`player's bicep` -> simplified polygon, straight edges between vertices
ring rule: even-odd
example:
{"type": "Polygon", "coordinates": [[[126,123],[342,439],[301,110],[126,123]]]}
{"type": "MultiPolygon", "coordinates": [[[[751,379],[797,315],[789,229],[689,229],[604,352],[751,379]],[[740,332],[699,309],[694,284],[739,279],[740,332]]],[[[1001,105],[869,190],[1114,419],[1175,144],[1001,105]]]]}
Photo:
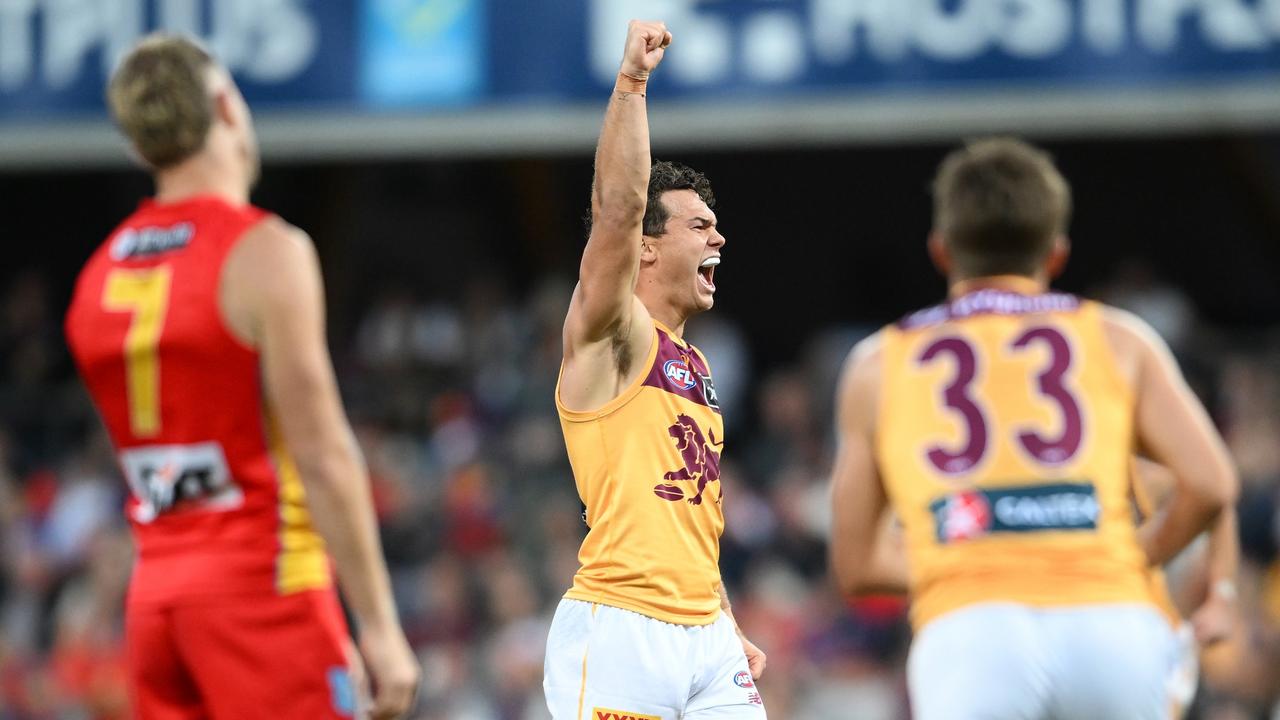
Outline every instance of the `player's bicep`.
{"type": "Polygon", "coordinates": [[[641,239],[639,227],[596,227],[589,239],[580,264],[579,281],[570,310],[573,319],[572,328],[575,340],[585,342],[602,340],[625,330],[630,321],[639,266],[641,239]]]}
{"type": "Polygon", "coordinates": [[[1234,495],[1234,473],[1226,448],[1206,411],[1183,377],[1172,355],[1164,344],[1151,330],[1137,327],[1133,336],[1138,357],[1137,406],[1135,410],[1135,431],[1141,452],[1170,469],[1179,484],[1210,500],[1225,501],[1234,495]]]}
{"type": "Polygon", "coordinates": [[[336,386],[326,341],[323,288],[318,260],[309,240],[298,232],[281,231],[260,241],[255,258],[255,272],[261,273],[266,281],[254,295],[255,325],[266,395],[290,446],[297,452],[310,441],[320,442],[339,411],[336,386]]]}
{"type": "Polygon", "coordinates": [[[878,352],[864,350],[856,352],[842,375],[837,401],[837,422],[838,444],[832,479],[832,500],[831,567],[839,588],[848,595],[861,591],[868,579],[867,572],[876,548],[876,540],[887,503],[875,458],[874,428],[878,378],[878,352]]]}

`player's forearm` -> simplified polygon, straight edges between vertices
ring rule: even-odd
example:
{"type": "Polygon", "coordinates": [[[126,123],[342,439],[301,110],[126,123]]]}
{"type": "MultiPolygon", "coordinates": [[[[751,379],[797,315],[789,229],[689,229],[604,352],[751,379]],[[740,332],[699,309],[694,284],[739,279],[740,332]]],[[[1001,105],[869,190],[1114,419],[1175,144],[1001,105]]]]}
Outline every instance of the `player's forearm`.
{"type": "Polygon", "coordinates": [[[1198,495],[1181,487],[1174,493],[1165,507],[1140,528],[1139,539],[1151,565],[1159,566],[1169,561],[1213,523],[1226,506],[1219,499],[1198,495]]]}
{"type": "MultiPolygon", "coordinates": [[[[594,222],[617,228],[628,227],[639,228],[645,211],[651,162],[645,91],[645,83],[620,74],[608,105],[596,153],[592,205],[594,222]]],[[[623,249],[638,257],[639,247],[630,247],[630,237],[622,233],[608,233],[600,236],[629,244],[623,249]]]]}
{"type": "Polygon", "coordinates": [[[1233,590],[1238,571],[1240,550],[1235,507],[1227,506],[1221,512],[1211,528],[1208,541],[1208,556],[1207,579],[1210,593],[1216,592],[1231,594],[1233,590]]]}
{"type": "Polygon", "coordinates": [[[304,481],[312,523],[325,542],[333,562],[344,597],[360,626],[378,625],[385,627],[398,623],[397,617],[379,537],[367,473],[354,439],[347,433],[345,438],[335,440],[328,450],[317,450],[304,462],[299,459],[299,469],[304,481]]]}

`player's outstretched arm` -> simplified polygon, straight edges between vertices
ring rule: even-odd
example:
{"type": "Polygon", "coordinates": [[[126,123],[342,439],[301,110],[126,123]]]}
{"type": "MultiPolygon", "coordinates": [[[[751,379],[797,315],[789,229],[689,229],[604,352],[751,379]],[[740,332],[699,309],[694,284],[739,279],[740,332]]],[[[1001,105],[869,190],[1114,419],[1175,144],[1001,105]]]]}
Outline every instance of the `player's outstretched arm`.
{"type": "Polygon", "coordinates": [[[318,261],[312,243],[302,232],[275,218],[260,223],[236,245],[224,270],[221,295],[224,313],[235,330],[259,349],[267,403],[275,414],[287,447],[297,465],[305,488],[312,521],[328,547],[343,591],[358,624],[359,644],[369,673],[377,687],[372,714],[375,718],[397,718],[409,709],[417,688],[419,669],[400,627],[378,536],[367,471],[342,406],[326,343],[323,289],[318,261]]]}
{"type": "Polygon", "coordinates": [[[1106,319],[1107,336],[1122,364],[1130,370],[1136,395],[1135,430],[1140,452],[1169,469],[1176,480],[1169,502],[1143,527],[1140,540],[1152,564],[1164,564],[1212,524],[1224,508],[1233,505],[1238,491],[1238,479],[1224,444],[1203,407],[1188,386],[1168,348],[1150,327],[1129,313],[1108,308],[1106,319]]]}
{"type": "Polygon", "coordinates": [[[874,336],[859,344],[846,363],[838,386],[836,403],[838,444],[832,479],[832,524],[829,554],[832,573],[839,590],[847,597],[870,592],[905,591],[906,580],[905,557],[884,546],[884,525],[888,502],[877,468],[874,453],[875,422],[880,380],[880,336],[874,336]]]}
{"type": "MultiPolygon", "coordinates": [[[[648,76],[661,61],[672,38],[662,22],[630,22],[624,53],[613,94],[609,101],[597,146],[591,203],[592,228],[580,265],[579,283],[572,300],[565,328],[566,359],[588,346],[628,338],[639,304],[634,295],[641,254],[643,217],[645,213],[651,162],[645,93],[648,76]]],[[[646,341],[651,330],[646,327],[636,336],[646,341]]]]}

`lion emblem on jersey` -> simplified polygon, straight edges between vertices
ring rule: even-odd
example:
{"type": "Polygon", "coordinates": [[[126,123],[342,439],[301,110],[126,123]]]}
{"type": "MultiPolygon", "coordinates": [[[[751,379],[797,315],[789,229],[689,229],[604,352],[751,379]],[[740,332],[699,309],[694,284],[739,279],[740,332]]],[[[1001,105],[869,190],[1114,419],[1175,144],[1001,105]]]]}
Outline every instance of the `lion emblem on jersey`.
{"type": "MultiPolygon", "coordinates": [[[[696,421],[687,415],[679,414],[675,423],[668,428],[669,435],[674,439],[684,464],[684,468],[664,473],[664,482],[654,487],[654,494],[666,500],[675,501],[685,498],[685,491],[676,482],[696,482],[696,493],[686,501],[692,505],[701,505],[707,484],[719,481],[719,453],[715,448],[723,446],[723,441],[717,441],[712,429],[709,442],[696,421]]],[[[717,501],[724,495],[721,488],[717,501]]]]}

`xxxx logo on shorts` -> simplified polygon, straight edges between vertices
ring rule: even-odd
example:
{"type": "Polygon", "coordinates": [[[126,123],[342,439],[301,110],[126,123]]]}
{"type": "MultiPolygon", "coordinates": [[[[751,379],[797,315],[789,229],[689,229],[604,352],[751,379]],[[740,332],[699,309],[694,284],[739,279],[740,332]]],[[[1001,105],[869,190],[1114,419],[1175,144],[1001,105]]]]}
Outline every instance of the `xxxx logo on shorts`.
{"type": "Polygon", "coordinates": [[[595,707],[592,712],[594,720],[663,720],[659,716],[595,707]]]}

